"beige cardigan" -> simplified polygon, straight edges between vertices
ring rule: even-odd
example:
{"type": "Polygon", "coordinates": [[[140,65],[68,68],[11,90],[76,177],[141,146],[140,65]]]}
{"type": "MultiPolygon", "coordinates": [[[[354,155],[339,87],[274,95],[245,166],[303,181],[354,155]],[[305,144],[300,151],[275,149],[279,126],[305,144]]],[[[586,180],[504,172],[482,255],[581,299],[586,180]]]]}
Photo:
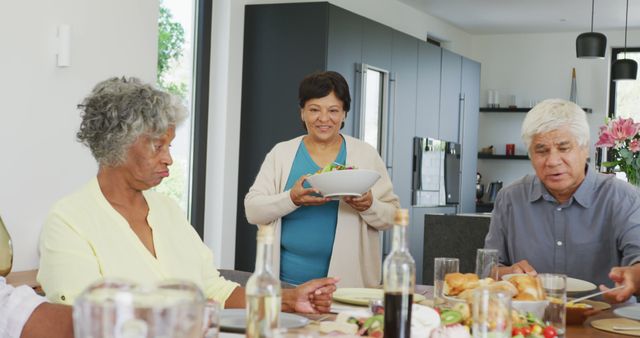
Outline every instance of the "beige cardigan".
{"type": "MultiPolygon", "coordinates": [[[[327,275],[341,278],[340,287],[373,287],[381,284],[381,264],[380,231],[389,228],[392,224],[395,211],[399,206],[399,199],[393,192],[393,187],[383,162],[375,149],[363,141],[344,135],[347,151],[346,164],[356,166],[357,168],[374,170],[381,174],[381,178],[372,186],[373,200],[372,206],[368,210],[359,213],[346,203],[340,200],[333,250],[327,275]]],[[[284,190],[296,152],[304,135],[294,139],[279,143],[267,154],[254,183],[245,197],[244,203],[247,220],[252,224],[270,224],[276,227],[276,243],[280,241],[281,227],[281,218],[295,210],[297,206],[291,200],[289,190],[284,190]]],[[[276,245],[274,251],[274,264],[276,273],[279,274],[280,246],[276,245]]]]}

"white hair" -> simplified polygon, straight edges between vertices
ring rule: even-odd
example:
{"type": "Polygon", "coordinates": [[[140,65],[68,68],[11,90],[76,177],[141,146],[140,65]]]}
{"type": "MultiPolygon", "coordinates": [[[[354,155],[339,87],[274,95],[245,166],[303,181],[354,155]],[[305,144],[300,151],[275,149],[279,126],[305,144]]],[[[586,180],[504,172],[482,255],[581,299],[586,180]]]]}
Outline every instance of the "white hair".
{"type": "Polygon", "coordinates": [[[544,133],[562,128],[567,127],[573,135],[580,146],[587,146],[590,138],[590,132],[589,127],[584,110],[573,102],[561,99],[547,99],[534,106],[527,114],[523,122],[521,132],[521,136],[528,150],[533,138],[537,134],[544,133]]]}

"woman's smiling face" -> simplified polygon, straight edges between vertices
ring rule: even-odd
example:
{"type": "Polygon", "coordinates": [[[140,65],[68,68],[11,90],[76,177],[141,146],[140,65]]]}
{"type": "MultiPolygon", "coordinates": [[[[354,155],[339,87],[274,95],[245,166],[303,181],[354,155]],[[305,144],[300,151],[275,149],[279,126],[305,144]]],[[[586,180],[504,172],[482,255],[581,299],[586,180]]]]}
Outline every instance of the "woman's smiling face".
{"type": "Polygon", "coordinates": [[[306,127],[309,136],[319,142],[329,142],[334,140],[339,134],[341,125],[347,115],[343,107],[343,103],[332,90],[327,96],[320,98],[315,98],[307,100],[301,110],[301,117],[306,127]]]}

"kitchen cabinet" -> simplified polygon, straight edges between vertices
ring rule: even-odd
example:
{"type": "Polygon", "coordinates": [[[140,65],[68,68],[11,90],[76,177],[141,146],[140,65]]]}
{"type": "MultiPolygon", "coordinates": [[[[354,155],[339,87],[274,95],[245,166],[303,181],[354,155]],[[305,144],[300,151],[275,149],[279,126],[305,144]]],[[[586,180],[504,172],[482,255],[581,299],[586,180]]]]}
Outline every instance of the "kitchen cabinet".
{"type": "MultiPolygon", "coordinates": [[[[362,30],[363,18],[338,7],[324,4],[314,4],[317,6],[324,6],[328,7],[328,15],[330,22],[327,28],[328,29],[326,54],[328,63],[321,68],[316,68],[316,70],[323,69],[327,69],[335,71],[341,74],[350,86],[350,92],[352,99],[351,111],[347,115],[343,132],[346,134],[353,135],[355,130],[354,121],[354,112],[357,111],[357,103],[354,94],[356,80],[355,63],[362,59],[362,30]]],[[[317,29],[319,30],[325,25],[322,25],[317,29]]],[[[293,95],[298,95],[296,90],[293,95]]]]}
{"type": "Polygon", "coordinates": [[[442,48],[441,83],[440,98],[439,139],[452,142],[459,142],[460,110],[461,80],[462,74],[462,56],[442,48]]]}
{"type": "Polygon", "coordinates": [[[480,99],[479,94],[480,83],[481,65],[477,62],[461,56],[461,77],[459,118],[460,116],[459,139],[461,146],[462,157],[461,166],[460,195],[460,201],[458,212],[463,213],[471,213],[475,212],[475,191],[477,167],[477,147],[480,99]]]}
{"type": "Polygon", "coordinates": [[[392,56],[391,60],[392,82],[391,88],[394,98],[391,103],[393,119],[393,135],[391,144],[393,169],[395,173],[392,178],[395,193],[399,196],[401,205],[405,207],[411,206],[412,178],[412,166],[413,152],[412,145],[414,133],[412,132],[416,126],[416,100],[417,96],[416,85],[420,75],[416,71],[416,66],[418,62],[419,44],[417,39],[399,32],[394,32],[391,46],[392,56]]]}
{"type": "Polygon", "coordinates": [[[415,135],[421,137],[428,137],[440,139],[439,133],[441,80],[441,70],[442,48],[421,40],[418,44],[418,61],[417,98],[417,111],[415,121],[415,135]]]}

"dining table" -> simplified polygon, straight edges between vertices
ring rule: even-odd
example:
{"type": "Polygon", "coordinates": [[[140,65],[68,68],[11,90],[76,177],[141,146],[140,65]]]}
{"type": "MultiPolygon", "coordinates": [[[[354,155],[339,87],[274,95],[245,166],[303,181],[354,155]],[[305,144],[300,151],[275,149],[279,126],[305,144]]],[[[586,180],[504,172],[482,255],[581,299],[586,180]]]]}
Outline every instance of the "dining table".
{"type": "MultiPolygon", "coordinates": [[[[602,331],[591,326],[591,322],[595,320],[618,317],[612,311],[620,305],[613,305],[611,309],[604,310],[590,317],[581,325],[567,325],[565,338],[589,338],[612,337],[624,337],[624,335],[602,331]]],[[[37,291],[41,292],[39,284],[36,280],[37,270],[27,270],[29,271],[12,272],[6,277],[7,283],[14,286],[27,285],[37,291]]],[[[298,314],[309,319],[309,324],[302,328],[298,329],[302,333],[308,333],[314,336],[325,336],[319,332],[319,322],[333,320],[337,317],[335,313],[327,314],[298,314]]],[[[425,296],[426,300],[421,303],[424,305],[430,305],[433,297],[433,287],[428,285],[416,285],[416,293],[425,296]]]]}
{"type": "MultiPolygon", "coordinates": [[[[618,306],[614,305],[610,309],[604,310],[587,318],[587,320],[581,325],[566,325],[566,331],[565,338],[588,338],[625,337],[625,335],[603,331],[593,327],[590,323],[595,320],[618,317],[612,311],[618,306]]],[[[313,335],[324,336],[318,332],[319,325],[318,324],[319,321],[334,320],[337,314],[301,314],[310,320],[310,324],[300,330],[304,332],[312,333],[313,335]]],[[[432,304],[433,292],[433,287],[428,285],[416,285],[416,293],[424,295],[427,299],[419,304],[430,306],[432,304]]]]}

